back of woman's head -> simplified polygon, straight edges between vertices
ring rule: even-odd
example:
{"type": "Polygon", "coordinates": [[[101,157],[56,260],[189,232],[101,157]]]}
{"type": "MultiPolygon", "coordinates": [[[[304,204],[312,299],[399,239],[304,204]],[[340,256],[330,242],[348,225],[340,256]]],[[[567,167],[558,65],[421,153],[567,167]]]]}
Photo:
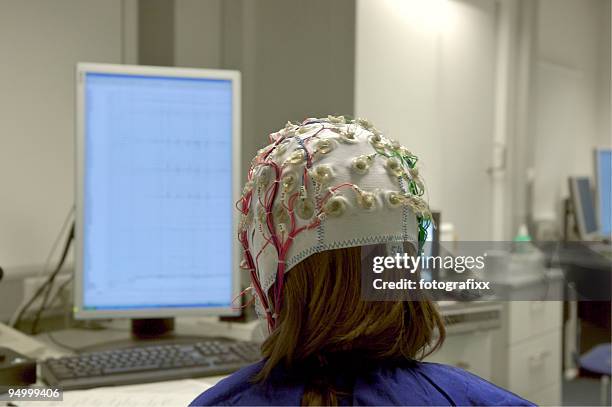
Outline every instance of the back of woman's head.
{"type": "Polygon", "coordinates": [[[330,116],[326,118],[311,118],[299,123],[290,123],[270,136],[270,144],[258,151],[247,174],[247,182],[237,206],[242,215],[237,234],[243,249],[242,267],[250,273],[257,311],[268,323],[271,335],[263,345],[263,354],[267,358],[263,369],[256,379],[268,381],[276,367],[282,365],[293,374],[299,373],[306,386],[302,404],[336,404],[338,394],[350,391],[350,377],[344,373],[357,370],[359,362],[374,364],[409,360],[421,356],[437,344],[432,342],[438,327],[438,345],[445,333],[439,316],[430,302],[424,299],[371,302],[361,299],[361,246],[406,244],[414,249],[424,244],[431,216],[424,194],[424,182],[417,167],[417,157],[397,141],[386,137],[367,120],[330,116]]]}
{"type": "Polygon", "coordinates": [[[431,302],[425,299],[410,301],[366,301],[361,298],[361,252],[359,246],[322,252],[309,257],[297,265],[285,277],[283,305],[276,327],[263,345],[262,351],[267,360],[257,379],[263,381],[269,379],[274,369],[280,366],[304,379],[305,389],[302,405],[337,405],[339,395],[350,393],[350,389],[338,385],[338,375],[346,376],[343,383],[350,383],[350,374],[363,366],[408,361],[421,358],[434,350],[442,343],[445,333],[441,318],[431,302]]]}

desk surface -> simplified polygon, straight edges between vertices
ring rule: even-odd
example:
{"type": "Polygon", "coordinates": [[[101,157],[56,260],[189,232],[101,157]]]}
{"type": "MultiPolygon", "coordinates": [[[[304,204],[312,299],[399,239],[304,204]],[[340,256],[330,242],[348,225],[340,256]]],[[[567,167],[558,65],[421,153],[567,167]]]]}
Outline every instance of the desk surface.
{"type": "MultiPolygon", "coordinates": [[[[30,336],[0,323],[0,344],[32,358],[40,360],[51,357],[58,357],[73,354],[70,348],[85,348],[104,343],[128,339],[130,334],[130,320],[115,320],[104,324],[104,328],[92,329],[84,329],[74,328],[52,332],[52,339],[48,333],[42,333],[35,336],[30,336]],[[57,343],[65,345],[61,346],[57,343]]],[[[258,321],[254,321],[247,323],[238,323],[220,322],[211,316],[202,318],[178,318],[176,322],[176,332],[180,335],[204,336],[211,337],[220,336],[240,340],[262,341],[265,336],[265,326],[258,321]]],[[[471,313],[501,308],[498,303],[490,301],[460,302],[452,301],[440,301],[438,304],[443,316],[471,313]]]]}
{"type": "MultiPolygon", "coordinates": [[[[69,329],[53,332],[51,338],[47,332],[32,337],[0,323],[0,344],[32,358],[39,360],[73,354],[69,348],[78,348],[94,346],[103,343],[129,339],[129,320],[117,320],[106,324],[105,329],[69,329]]],[[[178,318],[176,324],[176,332],[180,335],[223,336],[241,340],[255,340],[263,338],[263,325],[255,321],[248,323],[233,323],[220,322],[213,318],[178,318]]],[[[216,376],[187,380],[112,387],[112,393],[130,394],[130,398],[142,395],[139,401],[150,401],[151,395],[163,394],[166,399],[174,392],[180,392],[181,399],[177,398],[177,402],[198,394],[217,383],[225,376],[216,376]]],[[[460,303],[452,301],[439,302],[442,314],[447,316],[500,309],[500,304],[489,302],[460,303]]],[[[70,403],[61,406],[76,405],[84,400],[80,397],[100,397],[105,400],[111,393],[98,388],[99,393],[83,393],[84,391],[71,392],[70,403]]],[[[38,385],[45,385],[41,381],[38,385]]]]}
{"type": "MultiPolygon", "coordinates": [[[[100,389],[68,392],[64,395],[64,401],[57,404],[65,407],[82,405],[86,403],[111,402],[112,396],[124,405],[146,405],[150,406],[170,402],[174,404],[185,404],[192,400],[203,391],[211,387],[226,376],[216,376],[193,379],[141,384],[100,389]]],[[[53,343],[46,332],[33,337],[25,334],[0,323],[0,344],[32,358],[40,360],[53,357],[60,357],[74,353],[53,343]]],[[[58,332],[54,334],[54,339],[60,343],[64,340],[83,345],[98,343],[102,341],[111,341],[126,338],[128,334],[126,321],[118,321],[116,325],[112,326],[108,329],[100,330],[71,329],[58,332]],[[126,329],[122,329],[121,324],[125,325],[126,329]]],[[[40,402],[33,402],[35,406],[55,405],[54,403],[40,402]]],[[[39,376],[38,385],[44,385],[39,376]]],[[[8,405],[0,400],[0,406],[8,405]]],[[[239,329],[234,329],[234,334],[239,333],[239,329]]]]}

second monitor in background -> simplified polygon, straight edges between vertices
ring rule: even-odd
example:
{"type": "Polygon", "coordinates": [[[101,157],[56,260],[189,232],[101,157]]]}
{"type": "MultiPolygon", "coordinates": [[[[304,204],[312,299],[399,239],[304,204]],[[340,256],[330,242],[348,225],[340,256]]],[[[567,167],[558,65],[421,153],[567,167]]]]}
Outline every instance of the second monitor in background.
{"type": "Polygon", "coordinates": [[[588,177],[569,177],[569,187],[574,216],[581,240],[593,240],[599,236],[599,231],[590,180],[588,177]]]}
{"type": "Polygon", "coordinates": [[[608,240],[612,238],[612,149],[596,149],[594,152],[595,171],[596,191],[596,205],[600,235],[608,240]]]}

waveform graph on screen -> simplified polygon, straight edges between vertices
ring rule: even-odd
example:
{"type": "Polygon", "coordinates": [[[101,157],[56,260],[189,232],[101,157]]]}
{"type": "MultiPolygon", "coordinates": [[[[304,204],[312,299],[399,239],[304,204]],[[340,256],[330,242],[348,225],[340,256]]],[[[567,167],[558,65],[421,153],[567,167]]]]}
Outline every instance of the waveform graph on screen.
{"type": "Polygon", "coordinates": [[[186,78],[148,77],[129,75],[89,74],[85,95],[87,108],[85,128],[86,151],[85,156],[84,305],[99,309],[165,307],[226,306],[231,298],[232,238],[232,90],[230,81],[186,78]]]}

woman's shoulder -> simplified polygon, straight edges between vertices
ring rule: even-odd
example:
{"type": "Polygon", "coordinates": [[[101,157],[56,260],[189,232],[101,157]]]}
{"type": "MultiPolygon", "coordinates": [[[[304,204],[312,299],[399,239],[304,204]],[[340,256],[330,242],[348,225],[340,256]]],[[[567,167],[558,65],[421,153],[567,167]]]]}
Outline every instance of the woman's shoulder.
{"type": "Polygon", "coordinates": [[[380,381],[395,382],[393,388],[404,388],[408,386],[413,390],[410,394],[396,392],[397,397],[400,404],[429,404],[472,405],[484,405],[491,406],[495,405],[514,406],[534,405],[534,404],[476,375],[459,368],[442,364],[426,362],[417,362],[408,367],[397,368],[385,374],[392,376],[392,380],[387,376],[380,381]],[[432,404],[432,394],[437,400],[432,404]]]}
{"type": "Polygon", "coordinates": [[[220,381],[215,385],[204,392],[191,402],[189,406],[210,406],[233,405],[248,405],[252,406],[263,405],[269,405],[272,399],[275,405],[298,405],[300,404],[303,387],[292,383],[275,383],[272,385],[256,383],[252,380],[263,367],[264,361],[260,362],[244,367],[233,374],[220,381]]]}
{"type": "MultiPolygon", "coordinates": [[[[532,403],[477,376],[462,369],[442,364],[421,362],[389,366],[381,366],[359,375],[355,379],[351,404],[356,405],[495,405],[514,406],[533,405],[532,403]]],[[[254,383],[253,379],[263,366],[263,361],[244,368],[222,380],[196,398],[190,405],[195,406],[230,405],[300,405],[304,387],[302,383],[278,378],[272,383],[254,383]]]]}

